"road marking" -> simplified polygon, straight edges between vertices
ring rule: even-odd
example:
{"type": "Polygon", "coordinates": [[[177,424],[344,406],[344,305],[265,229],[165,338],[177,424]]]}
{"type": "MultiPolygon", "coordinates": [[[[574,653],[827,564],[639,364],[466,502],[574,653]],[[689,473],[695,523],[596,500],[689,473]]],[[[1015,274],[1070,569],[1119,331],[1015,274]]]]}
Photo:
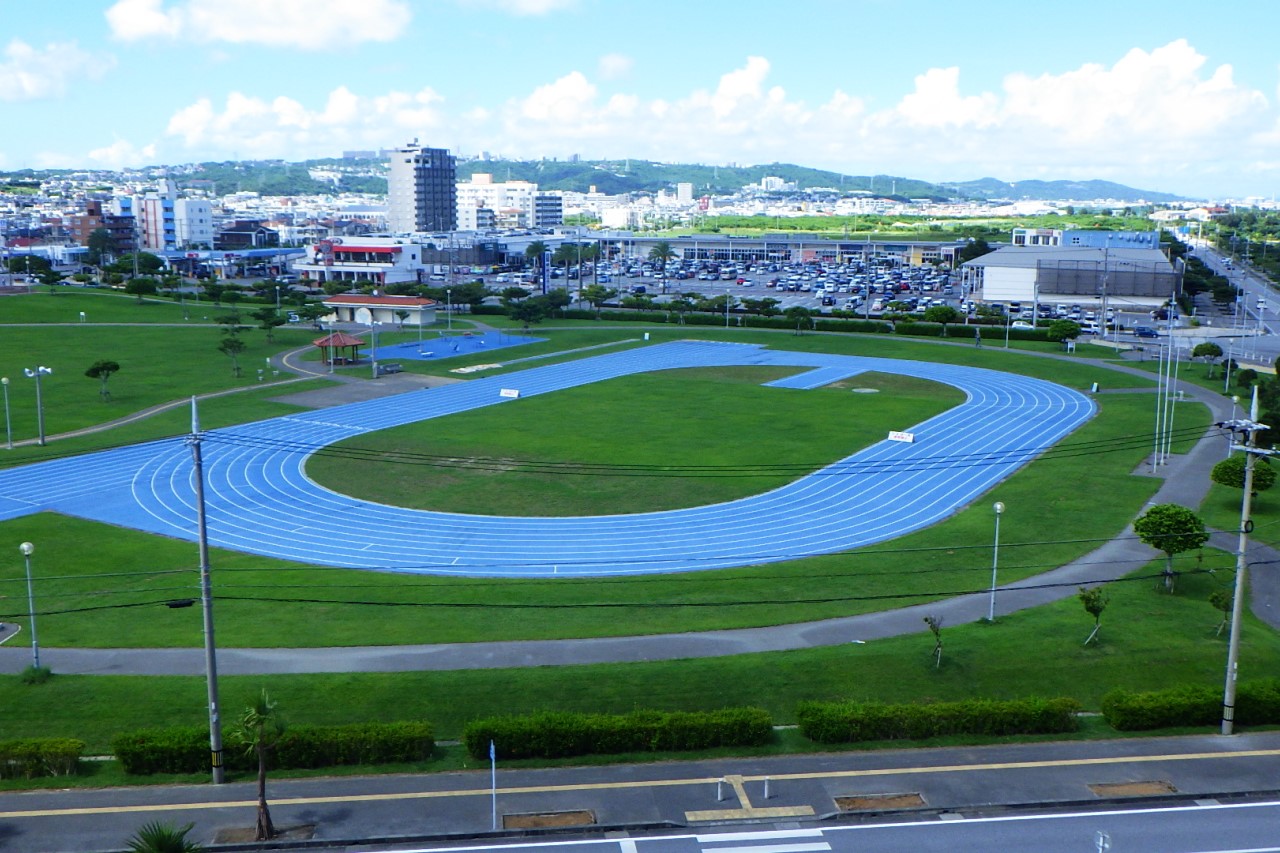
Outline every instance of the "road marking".
{"type": "MultiPolygon", "coordinates": [[[[739,775],[729,775],[722,779],[732,787],[741,805],[739,809],[721,809],[686,811],[685,819],[692,822],[702,821],[811,816],[815,813],[811,806],[771,807],[753,807],[745,790],[744,777],[739,775]]],[[[807,853],[807,850],[786,851],[779,849],[774,853],[807,853]]],[[[829,849],[824,846],[812,849],[829,849]]]]}
{"type": "MultiPolygon", "coordinates": [[[[1206,760],[1280,757],[1280,749],[1141,756],[1120,756],[1093,758],[975,764],[879,768],[842,771],[838,770],[752,776],[686,778],[537,786],[502,787],[503,794],[548,794],[589,791],[628,790],[713,785],[726,779],[738,780],[739,785],[749,782],[771,782],[887,776],[892,775],[910,776],[943,773],[991,771],[1206,760]]],[[[61,808],[0,811],[0,819],[215,809],[224,808],[257,807],[257,800],[224,801],[137,805],[122,804],[98,807],[61,808]]],[[[365,802],[380,802],[491,796],[492,790],[487,787],[477,789],[321,796],[314,797],[272,798],[271,805],[281,807],[365,802]]],[[[740,810],[726,810],[740,814],[750,809],[753,816],[767,815],[774,810],[752,807],[743,790],[739,795],[744,808],[740,810]]],[[[780,816],[797,815],[797,811],[788,811],[780,816]]]]}

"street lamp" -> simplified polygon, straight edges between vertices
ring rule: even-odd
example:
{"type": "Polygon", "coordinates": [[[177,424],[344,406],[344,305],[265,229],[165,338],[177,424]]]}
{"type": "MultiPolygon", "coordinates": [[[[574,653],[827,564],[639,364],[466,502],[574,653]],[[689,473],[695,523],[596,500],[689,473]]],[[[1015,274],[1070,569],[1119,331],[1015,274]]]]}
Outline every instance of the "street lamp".
{"type": "Polygon", "coordinates": [[[27,377],[35,379],[36,385],[36,397],[38,428],[38,444],[42,446],[46,445],[41,389],[41,377],[53,373],[52,369],[44,366],[39,366],[35,369],[25,368],[24,373],[27,377]]]}
{"type": "Polygon", "coordinates": [[[275,303],[276,311],[279,312],[281,307],[280,296],[280,288],[277,284],[274,289],[275,289],[275,303]]]}
{"type": "Polygon", "coordinates": [[[447,332],[451,334],[451,321],[452,317],[451,300],[451,288],[446,288],[447,308],[446,307],[447,327],[447,332]]]}
{"type": "Polygon", "coordinates": [[[997,501],[993,506],[995,515],[994,532],[993,559],[988,621],[994,622],[998,565],[998,553],[1000,538],[1000,519],[1005,507],[1003,503],[997,501]]]}
{"type": "Polygon", "coordinates": [[[370,328],[372,340],[371,361],[372,378],[378,378],[377,358],[378,352],[378,327],[383,324],[379,321],[370,321],[370,328]]]}
{"type": "Polygon", "coordinates": [[[10,414],[9,393],[9,385],[10,381],[8,377],[0,378],[0,383],[3,387],[3,394],[5,414],[6,436],[6,441],[7,449],[12,450],[13,446],[10,414]]]}
{"type": "Polygon", "coordinates": [[[37,636],[31,566],[31,556],[34,551],[34,545],[30,542],[23,542],[20,546],[20,551],[24,557],[29,607],[29,617],[32,642],[33,667],[39,669],[40,665],[39,656],[39,648],[37,636]]]}

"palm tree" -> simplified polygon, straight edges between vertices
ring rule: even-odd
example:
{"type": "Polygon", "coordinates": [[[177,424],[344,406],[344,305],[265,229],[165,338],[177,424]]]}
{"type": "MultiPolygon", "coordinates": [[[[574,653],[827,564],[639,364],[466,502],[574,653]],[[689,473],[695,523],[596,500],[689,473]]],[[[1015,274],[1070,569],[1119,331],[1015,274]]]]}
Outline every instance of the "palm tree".
{"type": "Polygon", "coordinates": [[[535,240],[528,245],[525,251],[526,260],[535,264],[540,271],[543,263],[544,255],[548,248],[546,243],[541,240],[535,240]]]}
{"type": "Polygon", "coordinates": [[[659,241],[650,250],[648,257],[651,262],[658,263],[662,272],[662,283],[663,293],[666,293],[667,281],[665,270],[668,261],[677,257],[669,242],[665,241],[659,241]]]}
{"type": "Polygon", "coordinates": [[[131,853],[204,853],[204,847],[186,837],[195,825],[190,823],[182,827],[177,827],[156,821],[144,824],[129,841],[127,850],[131,853]]]}
{"type": "Polygon", "coordinates": [[[247,747],[247,753],[258,758],[258,814],[255,840],[268,840],[275,837],[275,830],[272,822],[266,797],[266,755],[276,744],[284,732],[286,726],[276,710],[276,704],[270,700],[264,688],[258,699],[242,715],[238,736],[247,747]]]}

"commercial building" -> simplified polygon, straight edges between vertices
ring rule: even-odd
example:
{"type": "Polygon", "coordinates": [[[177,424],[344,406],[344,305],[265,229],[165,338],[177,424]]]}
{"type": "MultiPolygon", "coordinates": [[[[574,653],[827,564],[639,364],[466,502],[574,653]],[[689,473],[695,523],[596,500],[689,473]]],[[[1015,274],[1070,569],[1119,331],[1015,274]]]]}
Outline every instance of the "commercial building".
{"type": "Polygon", "coordinates": [[[369,237],[347,238],[334,237],[322,240],[308,247],[303,259],[292,264],[292,270],[309,284],[319,286],[332,282],[367,282],[380,285],[405,282],[418,283],[425,279],[422,245],[408,238],[369,237]]]}
{"type": "Polygon", "coordinates": [[[1122,248],[1079,246],[1006,246],[962,264],[961,272],[961,292],[989,304],[1006,302],[1072,304],[1148,310],[1162,304],[1181,292],[1182,268],[1171,263],[1162,251],[1152,248],[1122,248]]]}
{"type": "Polygon", "coordinates": [[[389,230],[395,233],[445,232],[457,229],[456,159],[447,150],[421,147],[415,142],[390,154],[387,199],[387,221],[389,230]]]}
{"type": "Polygon", "coordinates": [[[365,295],[348,293],[327,297],[322,304],[332,312],[321,320],[327,323],[343,323],[397,325],[409,324],[426,326],[434,324],[438,303],[430,299],[411,296],[365,295]]]}

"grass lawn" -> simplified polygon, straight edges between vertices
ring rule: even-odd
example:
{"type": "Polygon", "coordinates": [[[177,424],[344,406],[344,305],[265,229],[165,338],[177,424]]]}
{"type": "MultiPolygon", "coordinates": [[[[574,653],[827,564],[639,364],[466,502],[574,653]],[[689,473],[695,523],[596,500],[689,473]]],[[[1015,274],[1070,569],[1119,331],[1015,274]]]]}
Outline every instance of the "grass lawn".
{"type": "Polygon", "coordinates": [[[771,490],[882,439],[888,431],[923,421],[965,401],[962,392],[944,384],[889,374],[859,375],[857,385],[883,392],[856,396],[840,386],[812,391],[762,387],[766,383],[801,371],[787,366],[672,370],[617,379],[512,402],[502,410],[483,409],[387,430],[340,443],[310,460],[306,473],[322,485],[359,497],[396,506],[488,515],[571,516],[645,512],[723,502],[771,490]],[[725,470],[705,477],[669,469],[684,464],[725,470]],[[789,471],[749,474],[759,466],[786,463],[789,471]]]}
{"type": "MultiPolygon", "coordinates": [[[[1005,582],[1035,574],[1080,556],[1123,529],[1156,490],[1157,480],[1129,474],[1146,454],[1150,395],[1136,394],[1101,397],[1102,413],[1062,444],[945,522],[892,542],[852,552],[732,570],[630,578],[511,580],[422,577],[303,566],[223,551],[212,558],[220,644],[246,646],[327,646],[604,636],[730,628],[814,620],[877,610],[983,588],[990,582],[991,501],[1003,500],[1001,578],[1005,582]]],[[[200,641],[199,613],[194,610],[168,610],[161,602],[196,594],[194,545],[47,513],[0,523],[5,540],[38,542],[37,578],[41,639],[47,646],[197,646],[200,641]]],[[[0,554],[0,617],[20,621],[25,613],[23,567],[16,549],[0,554]]]]}
{"type": "MultiPolygon", "coordinates": [[[[751,704],[768,709],[779,723],[794,722],[797,701],[848,697],[889,703],[974,697],[1073,696],[1095,711],[1103,694],[1116,687],[1155,689],[1182,683],[1220,685],[1225,665],[1226,637],[1215,636],[1219,615],[1207,602],[1208,593],[1230,581],[1230,573],[1183,575],[1177,595],[1164,594],[1147,575],[1159,574],[1155,562],[1133,580],[1111,584],[1099,642],[1084,646],[1093,622],[1075,598],[998,619],[995,623],[943,627],[944,652],[941,668],[933,667],[933,638],[926,633],[878,641],[809,650],[693,660],[531,669],[220,678],[224,718],[232,719],[266,686],[291,723],[340,723],[364,720],[428,719],[441,739],[456,738],[467,721],[481,716],[549,709],[624,712],[639,708],[694,709],[751,704]]],[[[7,737],[70,735],[87,740],[91,752],[105,751],[113,734],[139,727],[206,724],[204,679],[196,677],[56,676],[43,685],[23,685],[17,676],[0,676],[0,714],[7,737]]],[[[1241,675],[1245,679],[1270,675],[1280,664],[1280,636],[1246,616],[1241,649],[1241,675]]]]}

